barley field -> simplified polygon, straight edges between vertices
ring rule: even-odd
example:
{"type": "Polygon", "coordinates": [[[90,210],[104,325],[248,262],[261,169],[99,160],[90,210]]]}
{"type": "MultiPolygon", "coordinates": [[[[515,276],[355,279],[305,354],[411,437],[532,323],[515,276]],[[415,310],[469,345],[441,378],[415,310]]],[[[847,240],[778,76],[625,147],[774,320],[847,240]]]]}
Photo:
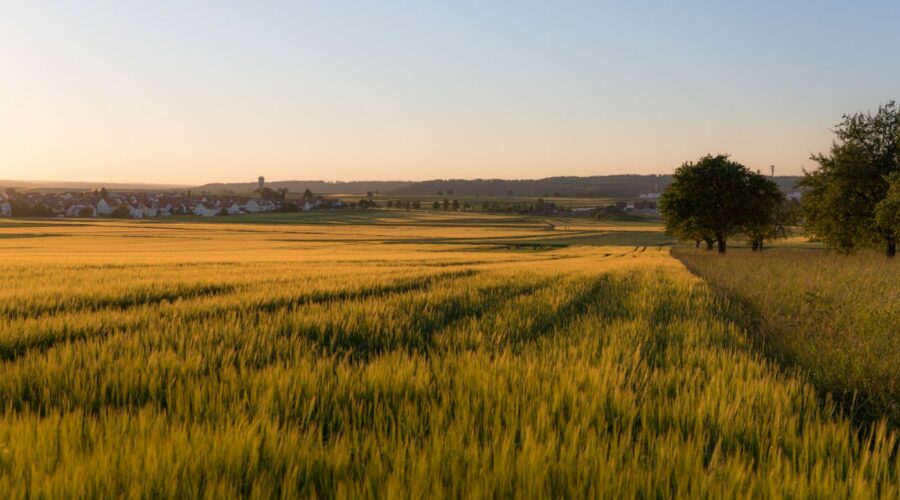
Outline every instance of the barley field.
{"type": "Polygon", "coordinates": [[[62,497],[339,497],[757,497],[900,497],[898,433],[884,421],[860,429],[801,377],[782,371],[757,350],[729,303],[672,257],[659,228],[594,225],[567,227],[557,221],[512,217],[375,213],[260,218],[251,222],[0,221],[0,493],[7,498],[62,497]]]}

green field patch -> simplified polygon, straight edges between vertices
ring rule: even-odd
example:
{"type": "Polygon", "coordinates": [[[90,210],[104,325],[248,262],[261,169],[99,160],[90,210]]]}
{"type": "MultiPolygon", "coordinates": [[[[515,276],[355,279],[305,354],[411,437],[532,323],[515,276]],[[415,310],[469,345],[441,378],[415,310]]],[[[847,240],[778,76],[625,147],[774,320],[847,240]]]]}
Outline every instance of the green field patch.
{"type": "Polygon", "coordinates": [[[0,239],[22,239],[45,238],[60,237],[67,236],[63,234],[45,233],[36,234],[34,233],[0,233],[0,239]]]}

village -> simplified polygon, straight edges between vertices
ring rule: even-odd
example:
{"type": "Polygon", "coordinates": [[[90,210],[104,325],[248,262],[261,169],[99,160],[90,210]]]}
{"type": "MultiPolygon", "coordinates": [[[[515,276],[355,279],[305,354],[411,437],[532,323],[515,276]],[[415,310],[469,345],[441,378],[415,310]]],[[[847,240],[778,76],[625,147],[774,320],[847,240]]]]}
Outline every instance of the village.
{"type": "MultiPolygon", "coordinates": [[[[297,212],[318,209],[421,209],[421,201],[382,200],[381,204],[373,199],[374,193],[369,192],[365,198],[346,203],[335,197],[317,195],[308,190],[291,197],[285,188],[275,190],[265,185],[265,177],[259,177],[255,190],[245,193],[194,193],[190,190],[182,191],[109,191],[105,188],[86,191],[18,191],[12,187],[0,193],[0,217],[51,217],[140,219],[179,216],[199,216],[203,217],[232,216],[273,212],[297,212]]],[[[657,202],[659,194],[642,194],[639,201],[618,201],[611,205],[577,208],[561,205],[538,198],[530,201],[483,201],[480,205],[481,211],[500,213],[533,213],[578,216],[601,216],[618,213],[628,213],[653,217],[658,215],[657,202]]],[[[437,210],[472,211],[475,205],[445,198],[424,206],[437,210]]]]}
{"type": "Polygon", "coordinates": [[[343,203],[338,199],[315,196],[310,193],[300,199],[289,199],[282,193],[260,192],[261,196],[235,195],[215,195],[209,194],[195,195],[190,192],[113,192],[103,189],[86,192],[43,193],[39,192],[20,192],[10,189],[0,194],[0,217],[94,217],[139,219],[148,218],[191,215],[208,217],[286,211],[293,212],[324,208],[343,208],[343,203]]]}
{"type": "MultiPolygon", "coordinates": [[[[371,198],[345,202],[338,198],[315,195],[307,191],[301,197],[293,198],[284,193],[265,188],[259,195],[218,194],[162,191],[158,192],[115,192],[104,189],[82,192],[75,191],[57,192],[17,191],[10,188],[0,193],[0,217],[79,218],[102,218],[141,219],[180,216],[199,216],[203,217],[234,216],[274,212],[296,212],[327,209],[421,209],[424,205],[420,201],[383,200],[379,203],[371,198]]],[[[585,216],[619,213],[653,217],[659,214],[655,198],[635,201],[619,201],[603,206],[573,208],[540,199],[530,202],[511,202],[485,201],[477,205],[444,198],[424,206],[435,210],[466,212],[476,210],[476,205],[482,212],[585,216]]]]}

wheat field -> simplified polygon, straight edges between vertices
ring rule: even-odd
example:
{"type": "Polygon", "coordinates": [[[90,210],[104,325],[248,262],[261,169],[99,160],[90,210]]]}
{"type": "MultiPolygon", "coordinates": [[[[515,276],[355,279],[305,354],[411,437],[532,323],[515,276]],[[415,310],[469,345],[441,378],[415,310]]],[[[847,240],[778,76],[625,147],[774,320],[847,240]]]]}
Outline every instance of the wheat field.
{"type": "Polygon", "coordinates": [[[732,317],[732,306],[669,254],[656,229],[592,225],[567,228],[551,221],[514,217],[397,215],[228,222],[0,221],[0,492],[7,498],[62,497],[592,497],[800,496],[900,497],[898,434],[883,422],[862,430],[817,396],[812,386],[765,360],[732,317]]]}

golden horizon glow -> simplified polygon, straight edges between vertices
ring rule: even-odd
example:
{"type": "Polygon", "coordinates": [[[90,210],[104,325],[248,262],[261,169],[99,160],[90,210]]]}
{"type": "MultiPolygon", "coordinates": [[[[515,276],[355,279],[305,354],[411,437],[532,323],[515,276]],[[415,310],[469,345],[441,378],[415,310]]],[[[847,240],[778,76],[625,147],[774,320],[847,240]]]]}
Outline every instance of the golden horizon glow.
{"type": "MultiPolygon", "coordinates": [[[[48,7],[30,3],[7,7],[0,18],[0,174],[0,179],[157,183],[194,185],[211,182],[250,182],[260,174],[274,180],[422,180],[440,178],[539,178],[563,175],[664,174],[707,153],[728,153],[751,168],[765,170],[774,163],[778,175],[795,175],[815,166],[808,156],[830,146],[830,128],[844,113],[875,108],[900,88],[899,52],[872,48],[900,46],[898,31],[866,26],[866,36],[884,38],[875,43],[854,37],[854,26],[838,38],[825,36],[832,24],[844,26],[857,18],[875,22],[861,8],[821,7],[822,18],[811,22],[804,8],[782,6],[776,21],[763,7],[741,6],[742,13],[699,5],[656,5],[653,9],[568,2],[552,6],[522,6],[514,12],[500,6],[376,6],[358,2],[350,10],[304,4],[262,7],[225,3],[168,6],[155,3],[89,3],[48,7]],[[721,28],[723,18],[744,23],[721,28]],[[871,53],[871,59],[840,54],[871,53]],[[836,75],[833,68],[840,64],[848,68],[836,75]]],[[[900,12],[897,6],[887,2],[881,8],[900,12]]]]}

